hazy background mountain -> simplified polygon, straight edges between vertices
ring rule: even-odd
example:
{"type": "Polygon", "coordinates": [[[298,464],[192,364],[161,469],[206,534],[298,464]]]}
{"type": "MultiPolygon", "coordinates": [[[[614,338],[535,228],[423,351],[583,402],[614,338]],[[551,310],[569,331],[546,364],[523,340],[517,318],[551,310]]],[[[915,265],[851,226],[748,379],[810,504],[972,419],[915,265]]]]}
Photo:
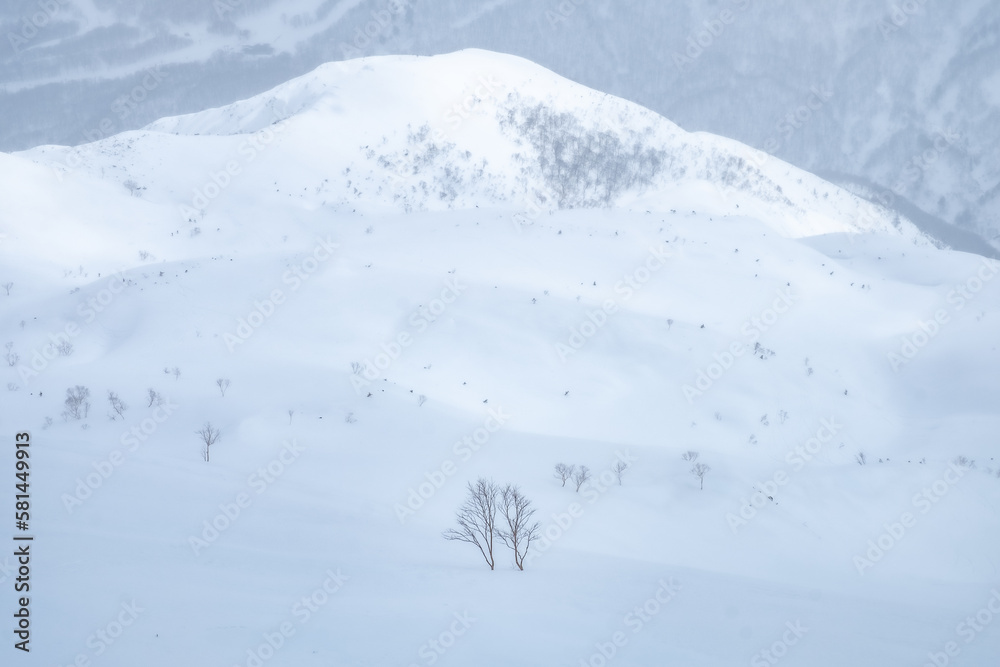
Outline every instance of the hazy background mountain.
{"type": "Polygon", "coordinates": [[[688,130],[711,132],[740,140],[866,195],[890,202],[913,220],[966,248],[973,244],[954,235],[960,230],[977,233],[1000,248],[1000,5],[985,0],[884,2],[845,0],[825,6],[780,1],[600,0],[529,1],[390,0],[196,0],[14,0],[0,5],[0,119],[0,149],[10,151],[48,143],[73,145],[144,125],[160,117],[195,111],[254,95],[326,62],[364,55],[399,53],[430,54],[479,47],[523,56],[584,84],[646,105],[688,130]]]}

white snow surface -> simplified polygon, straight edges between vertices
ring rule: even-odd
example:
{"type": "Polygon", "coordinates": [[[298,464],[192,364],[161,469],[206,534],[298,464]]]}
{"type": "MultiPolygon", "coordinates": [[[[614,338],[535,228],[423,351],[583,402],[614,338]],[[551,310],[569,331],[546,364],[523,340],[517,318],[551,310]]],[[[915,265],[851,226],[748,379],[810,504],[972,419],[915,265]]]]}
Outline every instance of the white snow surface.
{"type": "MultiPolygon", "coordinates": [[[[812,175],[710,134],[689,134],[645,109],[576,85],[517,58],[473,51],[431,58],[380,57],[329,65],[252,100],[158,123],[75,149],[49,146],[0,157],[0,285],[0,337],[19,358],[0,367],[0,433],[31,431],[32,653],[3,646],[4,664],[185,665],[686,665],[923,665],[955,646],[949,664],[987,667],[1000,655],[1000,621],[987,605],[1000,603],[1000,462],[995,460],[1000,420],[1000,266],[988,259],[933,247],[912,227],[812,175]],[[481,476],[518,484],[536,505],[544,536],[521,572],[500,545],[494,572],[472,546],[443,540],[469,482],[481,476]],[[556,462],[590,466],[595,478],[577,492],[552,477],[556,462]],[[67,387],[91,391],[85,419],[62,418],[67,387]],[[195,432],[208,420],[222,431],[206,463],[195,432]],[[701,490],[682,454],[690,449],[710,467],[701,490]],[[128,403],[123,418],[109,419],[109,390],[128,403]],[[620,486],[609,471],[621,459],[631,461],[620,486]],[[481,81],[503,83],[498,93],[476,93],[481,81]],[[151,387],[166,402],[147,406],[151,387]]],[[[4,608],[11,608],[14,557],[0,556],[4,608]]],[[[4,449],[5,507],[14,501],[13,445],[4,449]]]]}

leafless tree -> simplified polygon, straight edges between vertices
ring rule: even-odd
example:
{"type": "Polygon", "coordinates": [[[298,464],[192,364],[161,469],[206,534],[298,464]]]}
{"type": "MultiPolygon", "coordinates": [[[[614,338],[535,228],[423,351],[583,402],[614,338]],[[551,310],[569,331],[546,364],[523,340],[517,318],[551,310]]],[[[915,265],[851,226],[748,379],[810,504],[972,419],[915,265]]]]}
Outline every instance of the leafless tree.
{"type": "Polygon", "coordinates": [[[532,520],[536,510],[532,506],[531,501],[525,497],[518,487],[508,484],[502,489],[500,496],[503,521],[498,533],[505,545],[513,551],[515,564],[520,570],[524,570],[524,561],[531,542],[537,538],[540,530],[540,523],[532,520]]]}
{"type": "Polygon", "coordinates": [[[83,386],[78,385],[73,388],[67,390],[67,395],[65,401],[66,410],[63,413],[64,418],[72,418],[78,420],[86,418],[89,412],[90,404],[88,400],[90,393],[89,389],[83,386]]]}
{"type": "Polygon", "coordinates": [[[575,465],[567,465],[563,463],[558,463],[555,467],[555,477],[561,481],[564,488],[568,479],[571,479],[575,471],[575,465]]]}
{"type": "Polygon", "coordinates": [[[7,282],[2,285],[2,286],[5,290],[7,296],[9,296],[11,290],[13,286],[13,282],[7,282]]]}
{"type": "Polygon", "coordinates": [[[622,484],[622,476],[625,471],[629,466],[629,464],[623,461],[617,461],[612,468],[612,470],[616,476],[620,487],[622,484]]]}
{"type": "Polygon", "coordinates": [[[711,469],[709,466],[703,463],[696,463],[692,468],[690,472],[695,476],[699,478],[700,484],[700,489],[703,489],[703,483],[704,477],[711,469]]]}
{"type": "Polygon", "coordinates": [[[953,459],[952,463],[960,467],[973,469],[976,468],[976,464],[974,460],[970,460],[967,456],[961,455],[953,459]]]}
{"type": "Polygon", "coordinates": [[[157,392],[153,389],[151,387],[148,391],[147,399],[148,401],[147,407],[150,407],[162,405],[164,401],[163,397],[157,392]]]}
{"type": "Polygon", "coordinates": [[[581,465],[575,471],[572,478],[576,486],[576,491],[578,492],[584,483],[588,481],[592,476],[588,467],[581,465]]]}
{"type": "Polygon", "coordinates": [[[206,422],[206,424],[199,430],[195,432],[202,440],[205,446],[203,453],[204,461],[209,462],[210,460],[210,447],[216,443],[220,437],[221,434],[219,429],[213,427],[210,422],[206,422]]]}
{"type": "Polygon", "coordinates": [[[694,462],[698,459],[699,453],[692,451],[688,451],[681,455],[684,461],[694,462]]]}
{"type": "Polygon", "coordinates": [[[480,551],[491,570],[495,569],[494,542],[497,532],[496,520],[500,493],[499,487],[491,480],[480,478],[474,483],[468,483],[468,496],[457,513],[458,528],[450,529],[443,533],[444,539],[465,542],[475,545],[480,551]]]}
{"type": "Polygon", "coordinates": [[[109,390],[107,398],[113,413],[109,413],[113,421],[118,417],[124,418],[124,412],[128,409],[126,405],[115,392],[109,390]]]}
{"type": "Polygon", "coordinates": [[[222,396],[224,397],[226,391],[230,385],[230,380],[228,379],[220,378],[215,382],[220,389],[222,396]]]}
{"type": "Polygon", "coordinates": [[[867,464],[867,458],[864,452],[859,452],[855,458],[857,463],[862,466],[867,464]]]}
{"type": "Polygon", "coordinates": [[[13,347],[14,343],[10,341],[5,344],[6,355],[5,353],[5,358],[9,366],[12,367],[18,363],[19,359],[19,355],[13,351],[13,347]]]}
{"type": "Polygon", "coordinates": [[[294,414],[294,410],[290,409],[286,412],[288,412],[289,419],[289,423],[291,426],[293,416],[294,414]]]}

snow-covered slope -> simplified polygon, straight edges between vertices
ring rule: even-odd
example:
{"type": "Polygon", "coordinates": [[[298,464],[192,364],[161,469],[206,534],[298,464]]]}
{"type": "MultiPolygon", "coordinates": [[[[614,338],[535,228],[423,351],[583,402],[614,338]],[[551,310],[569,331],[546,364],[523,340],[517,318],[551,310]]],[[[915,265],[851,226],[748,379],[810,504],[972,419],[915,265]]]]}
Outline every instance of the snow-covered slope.
{"type": "Polygon", "coordinates": [[[23,154],[54,168],[61,178],[113,178],[155,204],[174,203],[189,222],[200,222],[227,201],[250,203],[288,199],[308,209],[323,206],[338,210],[374,207],[409,211],[506,207],[524,224],[543,210],[621,205],[661,212],[671,209],[675,190],[710,189],[708,212],[755,215],[787,236],[894,229],[918,243],[923,235],[898,217],[794,167],[730,140],[705,134],[690,134],[644,108],[572,83],[522,59],[474,50],[434,58],[384,57],[329,64],[260,96],[219,109],[158,121],[147,128],[77,148],[42,147],[23,154]],[[219,158],[204,160],[206,143],[219,158]],[[257,158],[266,153],[268,168],[258,168],[257,158]]]}
{"type": "MultiPolygon", "coordinates": [[[[761,665],[925,664],[954,641],[964,665],[989,665],[1000,650],[996,623],[969,625],[1000,589],[1000,483],[995,443],[1000,427],[1000,266],[981,257],[939,249],[826,182],[771,159],[756,165],[735,143],[684,132],[645,110],[573,85],[522,61],[475,51],[436,59],[371,59],[323,69],[246,103],[158,123],[75,150],[50,146],[0,158],[0,287],[0,341],[12,343],[0,372],[0,430],[32,432],[33,664],[176,665],[761,665]],[[535,503],[544,533],[522,573],[500,548],[495,572],[471,546],[442,540],[469,482],[480,475],[518,484],[535,503]],[[501,96],[480,96],[456,128],[445,115],[474,92],[480,77],[507,82],[501,96]],[[551,476],[556,462],[589,466],[595,477],[577,492],[551,476]],[[636,147],[663,160],[603,195],[635,162],[615,159],[636,147]],[[598,159],[563,180],[564,148],[589,145],[598,159]],[[68,388],[90,389],[88,415],[62,417],[68,388]],[[208,421],[222,431],[206,463],[196,433],[208,421]],[[691,449],[710,467],[701,490],[683,453],[691,449]],[[120,417],[107,400],[110,391],[128,404],[120,417]],[[629,463],[620,485],[610,471],[617,460],[629,463]]],[[[14,559],[6,556],[0,574],[8,592],[14,559]]]]}
{"type": "MultiPolygon", "coordinates": [[[[864,0],[817,3],[683,0],[600,0],[542,3],[531,0],[423,2],[419,0],[265,0],[82,2],[22,0],[0,4],[0,32],[5,36],[0,65],[0,146],[9,151],[45,143],[78,144],[144,125],[154,119],[225,104],[256,94],[329,61],[383,54],[441,54],[473,46],[524,56],[576,81],[642,104],[692,131],[703,130],[738,140],[837,182],[854,183],[882,200],[889,195],[905,216],[926,218],[926,227],[949,225],[1000,243],[1000,75],[1000,5],[989,0],[875,3],[864,0]]],[[[985,242],[966,242],[960,246],[981,252],[985,242]]]]}

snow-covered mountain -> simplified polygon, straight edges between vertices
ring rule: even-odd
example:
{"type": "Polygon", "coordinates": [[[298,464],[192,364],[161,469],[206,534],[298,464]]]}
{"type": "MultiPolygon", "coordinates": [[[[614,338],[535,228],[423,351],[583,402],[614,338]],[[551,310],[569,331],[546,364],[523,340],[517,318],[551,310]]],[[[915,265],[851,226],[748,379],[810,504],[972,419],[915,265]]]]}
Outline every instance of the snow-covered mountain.
{"type": "MultiPolygon", "coordinates": [[[[431,58],[379,57],[328,65],[249,100],[149,125],[76,148],[45,146],[0,157],[0,336],[5,344],[0,419],[4,433],[31,431],[33,664],[172,665],[762,665],[925,664],[945,657],[971,665],[989,665],[1000,647],[990,608],[1000,596],[1000,465],[994,448],[999,425],[1000,264],[984,257],[939,248],[911,224],[816,177],[728,139],[687,131],[632,103],[579,86],[526,61],[479,50],[431,58]],[[471,546],[443,540],[470,481],[482,476],[519,485],[537,506],[543,532],[522,572],[500,547],[495,572],[471,546]],[[577,489],[552,477],[556,462],[589,466],[594,477],[577,489]],[[199,435],[207,421],[222,432],[205,462],[199,435]],[[702,489],[687,451],[709,466],[702,489]],[[629,463],[620,482],[611,471],[617,462],[629,463]]],[[[0,576],[9,583],[15,560],[0,556],[0,576]]]]}
{"type": "Polygon", "coordinates": [[[916,243],[927,242],[916,227],[892,213],[759,151],[717,136],[687,133],[649,110],[573,83],[522,59],[473,50],[439,57],[380,57],[330,64],[257,97],[213,110],[158,121],[143,129],[80,147],[42,147],[20,154],[52,169],[58,181],[97,178],[121,185],[120,193],[137,194],[160,211],[179,212],[183,223],[207,223],[221,208],[289,201],[305,209],[404,211],[503,208],[514,214],[515,224],[529,224],[545,210],[624,206],[655,212],[674,210],[677,191],[705,190],[706,211],[722,215],[756,215],[786,236],[894,230],[916,243]],[[214,148],[206,160],[205,142],[214,148]]]}
{"type": "Polygon", "coordinates": [[[391,53],[439,54],[473,46],[521,55],[587,85],[640,103],[688,129],[732,137],[890,205],[955,246],[985,252],[980,236],[998,244],[1000,164],[996,147],[1000,140],[999,7],[991,1],[879,3],[851,0],[822,6],[789,2],[650,0],[623,3],[603,0],[540,3],[524,0],[425,2],[418,0],[295,0],[220,0],[216,2],[21,0],[0,5],[0,28],[10,48],[0,51],[0,149],[21,149],[44,143],[77,144],[142,126],[156,118],[225,104],[257,93],[332,60],[391,53]]]}

